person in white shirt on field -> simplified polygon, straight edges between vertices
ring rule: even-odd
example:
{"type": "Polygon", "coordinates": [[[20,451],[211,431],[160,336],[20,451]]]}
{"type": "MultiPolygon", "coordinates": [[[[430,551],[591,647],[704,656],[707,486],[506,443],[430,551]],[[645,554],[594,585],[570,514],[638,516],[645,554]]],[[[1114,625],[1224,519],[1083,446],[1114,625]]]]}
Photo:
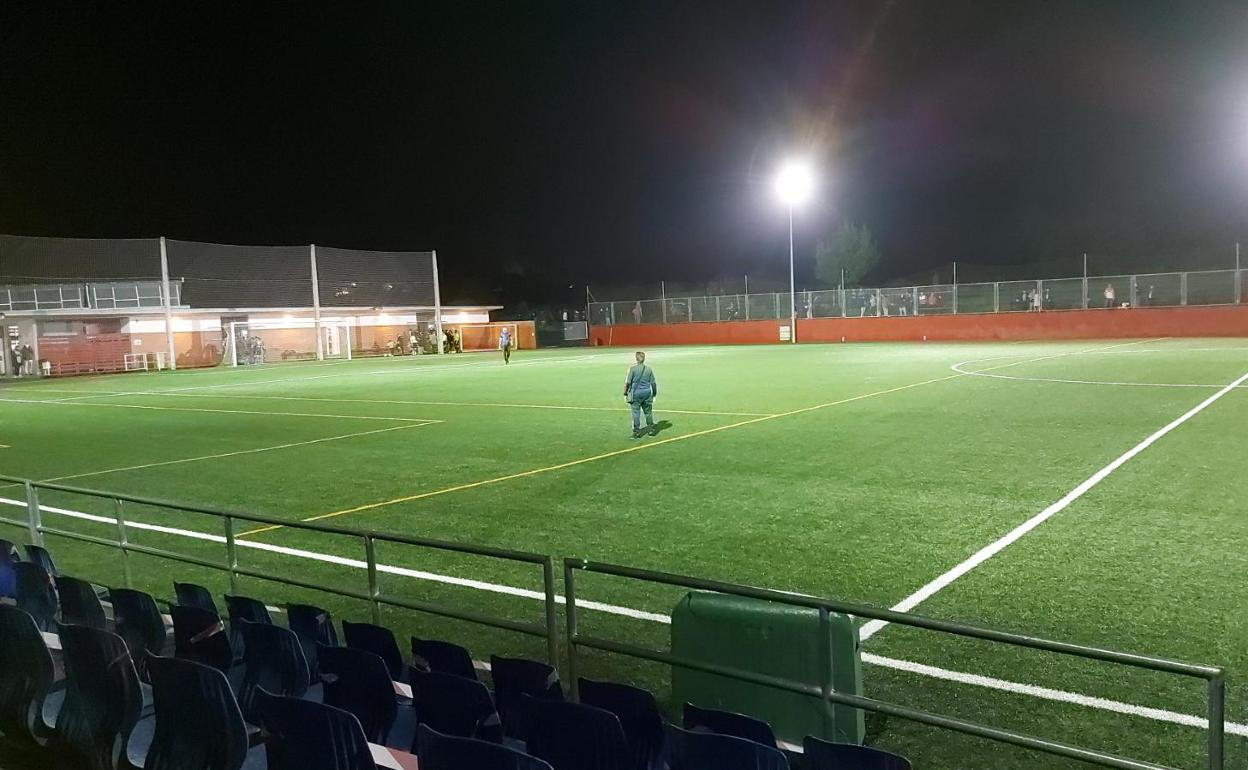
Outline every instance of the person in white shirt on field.
{"type": "Polygon", "coordinates": [[[499,347],[503,354],[505,364],[509,364],[512,346],[512,343],[510,327],[504,327],[500,333],[499,347]]]}

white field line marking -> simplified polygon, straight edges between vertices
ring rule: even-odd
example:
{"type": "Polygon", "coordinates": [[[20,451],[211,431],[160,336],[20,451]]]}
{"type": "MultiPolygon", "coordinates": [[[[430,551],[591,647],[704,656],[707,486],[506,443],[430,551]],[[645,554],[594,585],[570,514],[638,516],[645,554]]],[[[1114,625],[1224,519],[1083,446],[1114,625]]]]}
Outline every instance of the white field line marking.
{"type": "MultiPolygon", "coordinates": [[[[988,677],[949,670],[864,652],[861,659],[866,663],[928,677],[1138,717],[1207,730],[1208,720],[1202,717],[988,677]]],[[[546,600],[543,592],[381,564],[377,564],[378,572],[541,601],[546,600]]],[[[242,547],[363,570],[368,570],[365,561],[253,541],[237,540],[236,544],[242,547]]],[[[643,611],[606,603],[581,600],[577,606],[590,610],[667,625],[671,625],[671,617],[665,614],[643,611]]],[[[224,536],[138,522],[126,521],[127,528],[180,536],[221,544],[225,543],[224,536]]],[[[104,524],[117,524],[114,518],[40,504],[41,511],[104,524]]],[[[1225,729],[1228,734],[1248,737],[1248,724],[1226,722],[1225,729]]],[[[0,504],[26,508],[26,501],[0,497],[0,504]]],[[[555,595],[556,603],[566,604],[565,596],[555,595]]]]}
{"type": "MultiPolygon", "coordinates": [[[[861,656],[864,663],[884,667],[922,676],[1023,695],[1056,702],[1072,704],[1121,714],[1207,730],[1210,721],[1205,717],[1138,705],[1066,691],[973,674],[964,673],[863,652],[861,656]]],[[[1248,724],[1228,722],[1224,724],[1226,734],[1248,737],[1248,724]]]]}
{"type": "Polygon", "coordinates": [[[267,452],[361,437],[395,431],[427,426],[440,421],[429,421],[418,423],[410,423],[378,429],[263,447],[177,459],[108,469],[50,478],[40,480],[44,482],[55,482],[136,470],[146,469],[165,466],[267,452]]]}
{"type": "MultiPolygon", "coordinates": [[[[0,403],[41,404],[49,404],[72,407],[86,407],[119,408],[164,411],[257,415],[272,417],[302,417],[347,420],[362,420],[423,423],[441,421],[407,417],[351,415],[283,412],[271,412],[252,410],[238,410],[207,408],[162,406],[104,403],[78,401],[17,399],[0,398],[0,403]]],[[[135,393],[126,395],[144,395],[135,393]]]]}
{"type": "MultiPolygon", "coordinates": [[[[270,400],[331,403],[465,407],[479,407],[584,411],[627,412],[627,407],[585,406],[543,404],[476,402],[436,401],[285,396],[244,394],[226,395],[199,393],[149,391],[103,392],[71,398],[50,400],[50,402],[59,402],[90,398],[136,396],[152,396],[230,400],[270,400]]],[[[663,413],[715,416],[752,417],[770,416],[770,413],[674,409],[663,407],[663,413]]],[[[44,392],[79,392],[75,391],[57,391],[45,388],[44,392]]]]}
{"type": "MultiPolygon", "coordinates": [[[[1077,500],[1123,465],[1248,380],[1247,372],[1223,388],[1146,438],[1129,450],[1099,470],[1060,499],[1013,529],[997,540],[981,549],[964,561],[939,576],[892,607],[893,611],[908,612],[1011,545],[1077,500]]],[[[885,621],[873,620],[861,627],[860,638],[864,642],[888,625],[885,621]]]]}
{"type": "MultiPolygon", "coordinates": [[[[990,373],[998,367],[992,367],[982,370],[968,370],[962,367],[972,364],[997,359],[976,359],[957,363],[951,366],[951,370],[966,375],[996,379],[1029,382],[1047,382],[1065,384],[1075,384],[1140,387],[1219,389],[1224,386],[1213,384],[1129,382],[1068,379],[1009,375],[990,373]]],[[[1164,351],[1115,351],[1122,354],[1133,353],[1158,352],[1164,351]]]]}

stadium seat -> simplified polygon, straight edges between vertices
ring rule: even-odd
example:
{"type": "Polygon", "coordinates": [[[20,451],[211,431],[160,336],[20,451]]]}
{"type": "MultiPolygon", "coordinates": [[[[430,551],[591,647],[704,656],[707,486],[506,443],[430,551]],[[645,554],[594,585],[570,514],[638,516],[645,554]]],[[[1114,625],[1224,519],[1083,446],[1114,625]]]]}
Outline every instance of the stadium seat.
{"type": "Polygon", "coordinates": [[[553,770],[548,763],[522,752],[494,743],[476,739],[443,735],[424,725],[419,725],[417,733],[417,753],[420,770],[520,770],[553,770]]]}
{"type": "Polygon", "coordinates": [[[211,593],[205,588],[196,584],[175,582],[173,585],[177,604],[185,606],[197,607],[211,612],[219,617],[220,615],[211,593]]]}
{"type": "Polygon", "coordinates": [[[224,598],[227,606],[227,615],[231,644],[237,660],[246,657],[245,644],[239,631],[240,625],[239,621],[272,625],[272,619],[264,603],[253,598],[242,596],[233,596],[226,594],[224,598]]]}
{"type": "MultiPolygon", "coordinates": [[[[496,743],[502,743],[501,722],[488,689],[479,681],[449,674],[426,672],[410,669],[414,708],[418,725],[424,724],[445,735],[475,738],[496,743]]],[[[418,748],[413,742],[412,752],[418,748]]]]}
{"type": "Polygon", "coordinates": [[[316,679],[319,675],[317,644],[332,647],[340,646],[331,615],[325,610],[311,605],[299,604],[288,604],[286,608],[289,628],[299,638],[309,665],[311,676],[316,679]]]}
{"type": "MultiPolygon", "coordinates": [[[[50,574],[54,577],[58,576],[58,572],[55,564],[49,552],[42,546],[30,544],[26,544],[24,547],[29,561],[40,565],[50,574]]],[[[4,541],[0,541],[0,548],[2,548],[4,541]]]]}
{"type": "Polygon", "coordinates": [[[373,653],[353,648],[319,645],[318,655],[323,686],[323,703],[352,713],[359,721],[366,737],[371,742],[384,745],[396,719],[398,706],[392,678],[383,660],[373,653]]]}
{"type": "Polygon", "coordinates": [[[259,688],[256,693],[255,702],[260,725],[270,736],[266,749],[268,761],[267,770],[377,770],[368,743],[357,719],[348,712],[318,702],[274,695],[259,688]]]}
{"type": "Polygon", "coordinates": [[[566,701],[540,700],[526,695],[520,707],[525,713],[525,743],[527,752],[547,762],[556,770],[626,770],[628,749],[626,739],[619,720],[613,713],[590,706],[566,701]]]}
{"type": "Polygon", "coordinates": [[[757,742],[722,734],[684,730],[674,726],[668,726],[671,756],[671,770],[788,770],[788,761],[784,754],[776,748],[763,745],[757,742]]]}
{"type": "Polygon", "coordinates": [[[467,649],[459,645],[439,640],[422,640],[412,636],[411,647],[413,658],[413,667],[421,670],[455,675],[476,680],[478,676],[470,654],[467,649]]]}
{"type": "Polygon", "coordinates": [[[28,562],[19,561],[12,564],[15,580],[17,606],[30,614],[42,631],[51,631],[55,625],[58,609],[58,601],[51,575],[38,565],[28,562]]]}
{"type": "Polygon", "coordinates": [[[107,631],[107,619],[102,605],[94,587],[87,581],[63,575],[54,579],[60,606],[61,621],[66,624],[83,625],[107,631]]]}
{"type": "Polygon", "coordinates": [[[490,660],[495,701],[504,725],[505,733],[510,737],[518,736],[521,732],[519,707],[525,695],[540,699],[563,700],[563,694],[557,671],[547,664],[527,659],[492,656],[490,660]]]}
{"type": "Polygon", "coordinates": [[[53,684],[54,670],[52,657],[32,617],[25,611],[9,605],[0,605],[0,680],[0,730],[7,742],[19,743],[26,747],[43,746],[50,736],[51,726],[43,721],[44,703],[53,684]]]}
{"type": "Polygon", "coordinates": [[[153,597],[144,592],[130,589],[110,589],[110,595],[114,616],[115,632],[125,640],[141,679],[150,682],[147,665],[148,658],[144,653],[164,655],[167,647],[167,631],[158,606],[153,597]]]}
{"type": "Polygon", "coordinates": [[[241,712],[224,674],[214,668],[190,661],[147,654],[144,668],[150,672],[155,708],[155,730],[144,764],[144,770],[239,770],[248,757],[248,733],[241,712]]]}
{"type": "Polygon", "coordinates": [[[628,756],[627,767],[631,770],[658,770],[662,768],[666,738],[664,723],[655,698],[649,691],[618,683],[602,682],[579,678],[577,691],[581,703],[611,712],[619,719],[628,743],[628,756]]]}
{"type": "Polygon", "coordinates": [[[808,735],[803,742],[803,754],[804,766],[810,770],[911,770],[911,763],[903,757],[883,750],[858,745],[835,743],[816,738],[808,735]]]}
{"type": "Polygon", "coordinates": [[[386,664],[393,681],[403,681],[405,677],[405,665],[395,637],[389,629],[369,623],[355,623],[343,620],[342,623],[344,639],[347,646],[371,652],[381,657],[386,664]]]}
{"type": "Polygon", "coordinates": [[[257,691],[262,688],[271,694],[299,698],[307,693],[309,686],[308,667],[297,637],[288,629],[275,625],[238,620],[240,635],[244,645],[244,669],[242,683],[238,692],[239,705],[245,718],[255,724],[258,714],[254,703],[257,691]]]}
{"type": "Polygon", "coordinates": [[[693,731],[703,731],[732,736],[752,741],[771,748],[776,748],[777,744],[776,737],[770,725],[763,721],[742,714],[712,709],[705,709],[686,703],[683,708],[683,722],[685,729],[693,731]]]}
{"type": "Polygon", "coordinates": [[[81,767],[87,770],[112,770],[123,766],[128,740],[138,720],[142,704],[141,688],[132,660],[122,639],[113,633],[85,626],[61,625],[59,629],[66,675],[66,690],[64,703],[57,717],[55,730],[49,745],[53,753],[65,767],[81,767]]]}
{"type": "Polygon", "coordinates": [[[195,661],[215,668],[228,676],[233,663],[233,652],[219,616],[209,610],[196,606],[174,605],[170,608],[174,629],[175,655],[180,658],[195,661]]]}

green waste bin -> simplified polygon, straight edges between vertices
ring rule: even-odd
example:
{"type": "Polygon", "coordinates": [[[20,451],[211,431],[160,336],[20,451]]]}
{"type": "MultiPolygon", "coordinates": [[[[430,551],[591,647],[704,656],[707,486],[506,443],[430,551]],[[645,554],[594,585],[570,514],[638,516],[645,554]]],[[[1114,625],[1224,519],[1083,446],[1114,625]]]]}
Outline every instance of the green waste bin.
{"type": "MultiPolygon", "coordinates": [[[[856,625],[850,616],[830,613],[826,630],[821,631],[819,610],[723,594],[691,591],[678,604],[672,614],[672,653],[678,657],[822,687],[826,669],[821,656],[831,653],[831,688],[843,694],[862,695],[861,663],[856,625]]],[[[798,745],[806,734],[838,742],[862,744],[865,729],[862,710],[834,703],[825,707],[823,699],[674,665],[672,675],[673,694],[678,704],[685,703],[746,714],[769,722],[780,740],[798,745]]]]}

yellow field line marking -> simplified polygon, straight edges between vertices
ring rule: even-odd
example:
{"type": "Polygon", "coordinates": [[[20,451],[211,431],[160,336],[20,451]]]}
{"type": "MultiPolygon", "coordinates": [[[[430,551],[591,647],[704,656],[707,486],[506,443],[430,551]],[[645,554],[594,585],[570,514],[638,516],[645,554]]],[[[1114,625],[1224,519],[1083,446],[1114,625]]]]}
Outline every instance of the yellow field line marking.
{"type": "MultiPolygon", "coordinates": [[[[960,373],[940,377],[776,414],[767,415],[621,449],[571,461],[422,493],[418,493],[362,505],[305,518],[300,521],[309,522],[361,512],[397,504],[414,501],[564,469],[611,458],[740,427],[854,402],[966,376],[960,373]]],[[[237,537],[244,537],[284,528],[279,525],[270,525],[241,533],[237,537]]]]}
{"type": "Polygon", "coordinates": [[[106,407],[164,411],[173,411],[273,416],[368,420],[394,421],[423,423],[440,421],[415,418],[388,416],[344,415],[334,414],[275,412],[184,407],[172,407],[145,405],[120,404],[58,400],[13,399],[0,397],[0,403],[43,404],[76,407],[106,407]]]}

